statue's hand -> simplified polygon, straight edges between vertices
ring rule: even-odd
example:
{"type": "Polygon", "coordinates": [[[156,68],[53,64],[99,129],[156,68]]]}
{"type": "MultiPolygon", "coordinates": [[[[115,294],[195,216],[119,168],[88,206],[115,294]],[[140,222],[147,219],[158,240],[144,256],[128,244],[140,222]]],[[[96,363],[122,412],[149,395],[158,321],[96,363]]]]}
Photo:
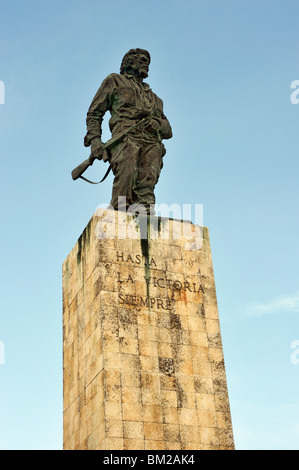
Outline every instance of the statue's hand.
{"type": "Polygon", "coordinates": [[[100,159],[100,161],[103,157],[104,149],[104,145],[101,140],[100,138],[94,138],[91,142],[91,153],[95,160],[96,159],[100,159]]]}
{"type": "Polygon", "coordinates": [[[157,132],[161,129],[161,125],[159,121],[156,119],[154,118],[153,117],[145,127],[147,131],[151,133],[153,132],[157,132]]]}

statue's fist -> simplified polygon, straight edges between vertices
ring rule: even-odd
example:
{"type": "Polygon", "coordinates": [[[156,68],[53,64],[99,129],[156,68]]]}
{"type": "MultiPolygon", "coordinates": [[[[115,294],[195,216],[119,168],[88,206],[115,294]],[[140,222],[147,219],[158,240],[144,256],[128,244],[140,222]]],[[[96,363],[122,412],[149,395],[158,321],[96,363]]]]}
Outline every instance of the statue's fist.
{"type": "Polygon", "coordinates": [[[101,159],[103,155],[104,147],[103,149],[104,145],[101,141],[100,138],[94,138],[91,142],[91,153],[94,158],[101,159]]]}
{"type": "Polygon", "coordinates": [[[161,128],[160,122],[156,119],[152,118],[146,126],[146,130],[149,132],[158,132],[161,128]]]}

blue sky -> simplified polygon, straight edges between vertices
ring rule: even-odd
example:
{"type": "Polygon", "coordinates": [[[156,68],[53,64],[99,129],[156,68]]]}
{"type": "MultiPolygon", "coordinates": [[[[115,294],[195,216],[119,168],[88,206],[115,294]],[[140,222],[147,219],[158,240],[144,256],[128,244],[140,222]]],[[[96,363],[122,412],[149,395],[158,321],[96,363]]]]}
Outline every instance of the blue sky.
{"type": "MultiPolygon", "coordinates": [[[[133,0],[2,0],[0,4],[0,80],[5,86],[5,103],[0,105],[1,202],[1,254],[0,339],[5,351],[5,363],[0,365],[0,449],[62,449],[62,347],[61,266],[98,205],[110,201],[112,175],[100,187],[72,181],[70,171],[89,154],[83,143],[87,109],[101,81],[111,72],[118,72],[122,57],[128,49],[138,47],[148,49],[152,57],[148,82],[164,102],[164,110],[173,127],[173,139],[166,142],[167,156],[156,191],[157,203],[203,204],[204,225],[209,227],[236,449],[298,449],[299,435],[298,414],[299,354],[291,346],[299,337],[298,321],[299,305],[298,131],[299,105],[291,102],[291,83],[299,78],[299,3],[291,0],[152,0],[148,2],[133,0]]],[[[87,173],[97,180],[107,168],[98,162],[87,173]]]]}

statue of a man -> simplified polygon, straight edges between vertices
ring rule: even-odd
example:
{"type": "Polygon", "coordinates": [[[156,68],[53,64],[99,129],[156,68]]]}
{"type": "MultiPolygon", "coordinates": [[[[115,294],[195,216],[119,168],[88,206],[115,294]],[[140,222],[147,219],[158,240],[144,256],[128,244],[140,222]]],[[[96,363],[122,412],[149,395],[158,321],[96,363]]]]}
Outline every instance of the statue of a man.
{"type": "Polygon", "coordinates": [[[111,204],[115,209],[126,210],[129,206],[142,204],[146,209],[148,214],[155,203],[154,189],[159,177],[163,164],[162,160],[166,152],[162,140],[172,138],[172,130],[169,122],[163,113],[163,102],[143,80],[148,76],[150,57],[148,51],[141,49],[131,49],[124,56],[120,70],[120,74],[114,73],[105,78],[94,98],[87,113],[87,133],[84,140],[84,146],[91,146],[91,158],[101,158],[103,154],[103,144],[101,140],[102,131],[101,126],[104,114],[109,111],[111,115],[109,122],[109,127],[113,137],[130,128],[142,120],[142,124],[136,127],[122,140],[109,150],[109,159],[114,176],[111,204]],[[125,201],[125,206],[119,206],[119,196],[122,196],[121,201],[125,201]]]}

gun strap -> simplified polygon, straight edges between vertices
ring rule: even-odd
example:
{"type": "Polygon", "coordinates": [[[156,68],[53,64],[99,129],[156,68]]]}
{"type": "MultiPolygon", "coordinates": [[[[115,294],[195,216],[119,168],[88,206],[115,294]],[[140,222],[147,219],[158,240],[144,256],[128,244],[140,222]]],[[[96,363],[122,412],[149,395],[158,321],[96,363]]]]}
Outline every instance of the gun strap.
{"type": "Polygon", "coordinates": [[[102,181],[96,182],[94,182],[89,180],[81,175],[80,178],[89,183],[94,184],[99,184],[103,182],[107,177],[110,172],[112,167],[111,166],[110,164],[109,167],[104,176],[101,180],[102,181]]]}
{"type": "MultiPolygon", "coordinates": [[[[78,177],[80,178],[87,182],[91,184],[99,184],[103,182],[107,177],[111,170],[111,165],[109,165],[109,167],[101,181],[97,182],[93,182],[89,180],[81,175],[78,177]]],[[[142,119],[134,125],[127,130],[124,136],[126,136],[134,129],[140,125],[148,119],[149,119],[148,117],[142,119]]]]}

